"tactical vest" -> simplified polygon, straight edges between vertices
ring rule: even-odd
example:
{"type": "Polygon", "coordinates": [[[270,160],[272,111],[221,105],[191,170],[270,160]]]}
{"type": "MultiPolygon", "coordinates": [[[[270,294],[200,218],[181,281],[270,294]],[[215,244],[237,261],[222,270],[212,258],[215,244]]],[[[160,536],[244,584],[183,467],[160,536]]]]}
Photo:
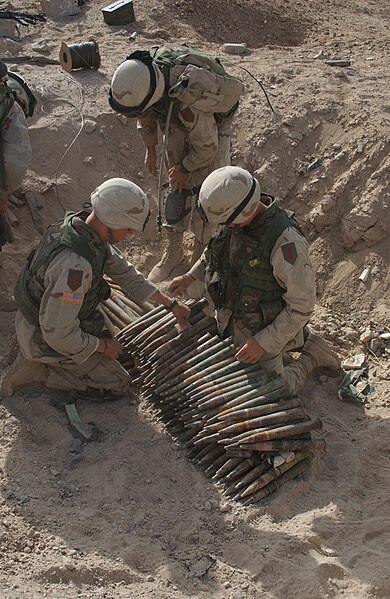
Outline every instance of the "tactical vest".
{"type": "Polygon", "coordinates": [[[103,274],[107,255],[105,244],[98,239],[96,234],[84,221],[90,212],[82,211],[77,213],[73,212],[67,212],[63,221],[51,225],[45,233],[37,249],[32,251],[29,256],[26,265],[18,277],[14,291],[15,300],[21,312],[28,322],[35,326],[39,327],[39,312],[41,300],[45,290],[44,279],[47,268],[52,261],[64,248],[68,248],[84,258],[92,265],[92,276],[91,287],[85,295],[78,316],[82,330],[88,333],[98,335],[102,327],[101,314],[95,310],[100,301],[109,297],[110,287],[103,278],[103,274]]]}
{"type": "MultiPolygon", "coordinates": [[[[169,95],[173,90],[170,78],[171,69],[178,66],[192,65],[213,73],[220,77],[220,88],[216,95],[221,92],[224,86],[233,85],[232,93],[237,93],[237,101],[229,109],[224,112],[215,112],[212,110],[204,110],[213,112],[216,120],[219,123],[226,119],[231,117],[236,111],[238,107],[238,99],[244,89],[241,82],[227,73],[218,58],[215,58],[205,53],[186,46],[154,46],[150,48],[149,52],[155,63],[159,65],[166,81],[166,89],[169,89],[169,94],[165,94],[151,108],[162,119],[167,113],[170,102],[174,100],[173,115],[177,116],[180,106],[180,93],[176,102],[176,93],[171,97],[169,95]]],[[[185,89],[187,81],[184,81],[180,88],[185,89]]],[[[180,86],[180,82],[175,81],[176,85],[180,86]]],[[[201,82],[198,82],[198,86],[201,86],[201,82]]],[[[197,108],[196,103],[193,107],[197,108]]]]}
{"type": "Polygon", "coordinates": [[[220,232],[211,239],[208,245],[210,257],[205,273],[205,282],[216,309],[227,308],[232,311],[232,322],[239,321],[254,334],[269,325],[282,310],[285,304],[282,296],[285,291],[275,279],[270,261],[271,253],[276,241],[285,229],[291,226],[302,232],[292,212],[280,208],[278,200],[274,200],[264,214],[264,220],[259,227],[250,231],[257,237],[249,236],[243,228],[230,228],[224,225],[220,232]]]}

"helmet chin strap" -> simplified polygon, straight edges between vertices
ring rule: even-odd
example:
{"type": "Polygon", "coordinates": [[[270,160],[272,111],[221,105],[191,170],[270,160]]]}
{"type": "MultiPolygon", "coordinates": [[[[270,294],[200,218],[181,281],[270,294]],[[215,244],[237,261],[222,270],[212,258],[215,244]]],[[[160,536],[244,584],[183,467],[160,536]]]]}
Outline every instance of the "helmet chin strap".
{"type": "Polygon", "coordinates": [[[108,227],[107,228],[108,241],[112,242],[111,241],[113,240],[113,236],[112,229],[108,227]]]}

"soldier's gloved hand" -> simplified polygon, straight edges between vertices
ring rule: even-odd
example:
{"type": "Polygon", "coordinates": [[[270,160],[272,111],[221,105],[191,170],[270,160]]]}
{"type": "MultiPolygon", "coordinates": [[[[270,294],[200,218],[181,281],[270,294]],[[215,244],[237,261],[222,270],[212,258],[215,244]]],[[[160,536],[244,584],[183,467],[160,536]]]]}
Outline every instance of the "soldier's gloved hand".
{"type": "Polygon", "coordinates": [[[115,361],[122,352],[122,347],[121,343],[115,340],[102,338],[99,341],[98,352],[103,354],[109,361],[115,361]]]}
{"type": "Polygon", "coordinates": [[[186,181],[189,175],[189,173],[184,172],[181,168],[181,164],[176,164],[169,169],[169,182],[171,187],[173,191],[177,191],[181,192],[186,181]]]}
{"type": "Polygon", "coordinates": [[[240,361],[253,364],[257,362],[265,353],[265,351],[257,342],[254,337],[248,337],[238,348],[236,352],[236,358],[240,361]]]}
{"type": "Polygon", "coordinates": [[[153,176],[157,176],[157,157],[156,146],[148,146],[146,150],[145,158],[144,162],[146,166],[149,171],[153,176]]]}
{"type": "Polygon", "coordinates": [[[194,281],[195,280],[192,276],[188,274],[184,274],[184,275],[174,278],[170,284],[168,288],[168,292],[173,295],[183,294],[194,281]]]}
{"type": "Polygon", "coordinates": [[[173,301],[177,302],[171,310],[177,321],[181,329],[184,329],[188,327],[188,320],[191,311],[189,307],[181,302],[176,300],[173,301]]]}

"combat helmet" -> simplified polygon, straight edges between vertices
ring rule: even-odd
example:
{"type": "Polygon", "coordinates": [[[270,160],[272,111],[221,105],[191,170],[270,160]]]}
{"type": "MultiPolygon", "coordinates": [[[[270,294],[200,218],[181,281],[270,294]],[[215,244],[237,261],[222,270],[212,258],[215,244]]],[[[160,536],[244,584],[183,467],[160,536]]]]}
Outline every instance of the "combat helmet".
{"type": "Polygon", "coordinates": [[[159,67],[154,63],[152,58],[148,52],[144,51],[136,51],[129,56],[116,70],[112,78],[109,94],[109,101],[110,105],[114,110],[131,118],[138,116],[162,97],[165,87],[165,79],[159,67]]]}
{"type": "Polygon", "coordinates": [[[254,213],[257,207],[261,195],[259,182],[246,170],[242,168],[234,166],[225,166],[214,171],[207,177],[200,188],[199,199],[199,208],[206,222],[213,224],[239,224],[244,222],[250,218],[254,213]]]}
{"type": "Polygon", "coordinates": [[[146,225],[150,212],[149,201],[146,195],[139,186],[129,180],[122,178],[111,178],[100,185],[91,193],[91,199],[92,207],[98,219],[109,228],[113,230],[125,229],[126,228],[137,231],[143,231],[146,225]]]}

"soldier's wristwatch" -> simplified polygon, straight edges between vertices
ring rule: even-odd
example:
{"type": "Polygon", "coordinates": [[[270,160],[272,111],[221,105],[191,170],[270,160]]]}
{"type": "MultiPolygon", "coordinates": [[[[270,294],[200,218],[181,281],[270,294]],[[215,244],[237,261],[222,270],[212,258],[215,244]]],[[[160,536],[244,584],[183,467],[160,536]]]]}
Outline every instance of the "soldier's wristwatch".
{"type": "Polygon", "coordinates": [[[178,305],[178,301],[176,299],[172,299],[174,300],[167,306],[165,306],[166,310],[170,312],[172,312],[174,308],[178,305]]]}

